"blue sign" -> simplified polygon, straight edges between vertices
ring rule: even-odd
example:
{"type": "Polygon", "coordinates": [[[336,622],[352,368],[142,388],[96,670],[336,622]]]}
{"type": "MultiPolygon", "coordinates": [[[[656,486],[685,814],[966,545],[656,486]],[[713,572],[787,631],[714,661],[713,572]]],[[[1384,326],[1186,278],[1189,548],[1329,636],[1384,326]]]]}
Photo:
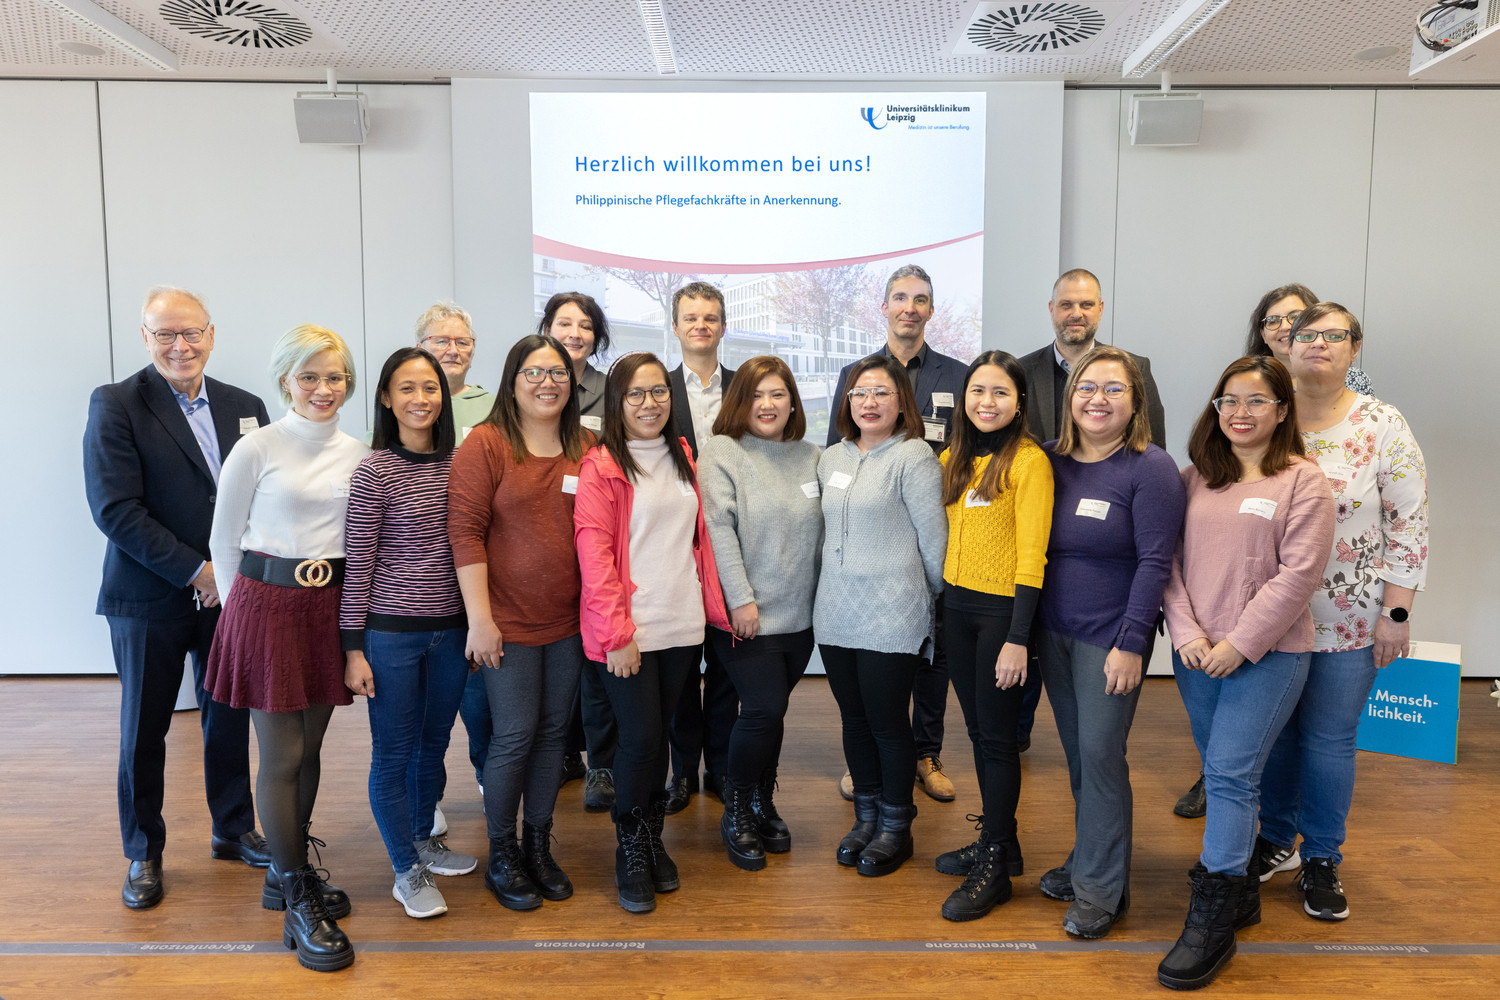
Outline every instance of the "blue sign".
{"type": "Polygon", "coordinates": [[[1362,750],[1455,764],[1461,667],[1456,647],[1433,643],[1419,643],[1412,658],[1398,659],[1378,673],[1362,715],[1357,734],[1357,747],[1362,750]],[[1431,651],[1431,658],[1422,656],[1424,645],[1431,651]],[[1453,650],[1451,658],[1444,653],[1453,650]]]}

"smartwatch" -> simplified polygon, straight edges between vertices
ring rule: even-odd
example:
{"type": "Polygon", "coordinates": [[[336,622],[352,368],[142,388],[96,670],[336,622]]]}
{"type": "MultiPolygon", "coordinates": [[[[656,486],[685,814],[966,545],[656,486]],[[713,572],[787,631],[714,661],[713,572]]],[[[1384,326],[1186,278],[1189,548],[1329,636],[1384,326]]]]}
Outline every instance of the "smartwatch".
{"type": "Polygon", "coordinates": [[[1407,622],[1409,618],[1409,610],[1399,607],[1382,607],[1380,612],[1382,617],[1386,618],[1398,624],[1407,622]]]}

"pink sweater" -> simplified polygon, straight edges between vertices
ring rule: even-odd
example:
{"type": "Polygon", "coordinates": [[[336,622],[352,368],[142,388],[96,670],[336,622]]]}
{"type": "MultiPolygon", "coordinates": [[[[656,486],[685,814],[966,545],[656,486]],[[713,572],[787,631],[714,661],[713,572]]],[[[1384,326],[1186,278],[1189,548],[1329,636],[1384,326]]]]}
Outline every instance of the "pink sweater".
{"type": "Polygon", "coordinates": [[[1174,650],[1200,637],[1213,644],[1225,639],[1251,663],[1272,651],[1303,653],[1314,647],[1314,626],[1308,605],[1329,556],[1335,528],[1335,508],[1329,483],[1316,464],[1296,458],[1288,469],[1262,480],[1210,490],[1194,466],[1181,470],[1187,493],[1186,520],[1164,597],[1164,608],[1174,650]]]}

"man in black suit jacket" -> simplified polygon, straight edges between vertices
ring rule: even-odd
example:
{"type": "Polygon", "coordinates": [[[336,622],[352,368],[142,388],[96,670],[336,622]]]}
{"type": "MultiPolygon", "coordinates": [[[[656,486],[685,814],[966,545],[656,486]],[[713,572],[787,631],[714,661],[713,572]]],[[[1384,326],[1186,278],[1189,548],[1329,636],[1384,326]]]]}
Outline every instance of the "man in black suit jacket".
{"type": "MultiPolygon", "coordinates": [[[[924,435],[936,454],[945,448],[952,410],[962,396],[968,364],[931,349],[925,342],[925,328],[935,309],[931,277],[917,264],[902,265],[888,278],[881,310],[888,324],[887,343],[878,354],[895,357],[906,368],[924,424],[924,435]]],[[[949,684],[949,675],[942,636],[940,607],[933,658],[919,667],[912,693],[912,730],[917,745],[918,777],[926,794],[939,801],[952,801],[957,792],[942,770],[940,754],[944,736],[944,720],[949,684]]],[[[827,445],[831,447],[841,440],[835,424],[838,408],[843,405],[851,363],[841,370],[830,405],[827,445]]],[[[846,774],[839,787],[847,799],[853,797],[852,779],[846,774]]]]}
{"type": "MultiPolygon", "coordinates": [[[[705,282],[693,282],[676,291],[673,302],[673,329],[683,352],[683,363],[670,372],[674,432],[687,441],[694,460],[708,436],[734,372],[718,362],[718,349],[725,332],[725,302],[719,288],[705,282]]],[[[672,767],[667,809],[672,814],[684,808],[699,789],[699,760],[703,761],[705,788],[722,798],[722,779],[727,772],[730,735],[738,716],[738,699],[733,684],[710,644],[705,642],[701,695],[698,675],[689,676],[669,727],[672,767]]]]}
{"type": "Polygon", "coordinates": [[[212,820],[211,855],[265,868],[271,858],[264,839],[255,831],[248,762],[248,712],[211,701],[203,690],[203,675],[219,611],[219,594],[208,547],[219,469],[239,437],[270,421],[259,397],[202,375],[214,342],[214,326],[200,298],[180,289],[157,287],[149,291],[142,313],[142,335],[153,363],[119,383],[101,386],[92,393],[83,445],[86,492],[94,520],[108,540],[96,613],[107,616],[116,668],[122,685],[118,802],[124,853],[131,862],[121,898],[135,910],[154,906],[162,897],[161,859],[167,833],[163,817],[165,741],[182,678],[185,656],[191,653],[203,734],[205,786],[212,820]]]}
{"type": "MultiPolygon", "coordinates": [[[[1028,381],[1028,417],[1031,431],[1043,442],[1058,438],[1063,409],[1068,403],[1062,396],[1071,369],[1094,345],[1104,306],[1100,283],[1095,275],[1080,267],[1065,272],[1055,281],[1048,307],[1054,329],[1054,342],[1019,359],[1028,381]]],[[[1164,411],[1151,371],[1148,357],[1130,354],[1140,370],[1143,384],[1136,389],[1145,393],[1152,442],[1165,449],[1166,443],[1164,411]]],[[[1041,672],[1033,651],[1024,688],[1023,704],[1018,722],[1018,742],[1024,751],[1028,746],[1041,689],[1041,672]]],[[[1150,646],[1144,659],[1149,663],[1150,646]]]]}

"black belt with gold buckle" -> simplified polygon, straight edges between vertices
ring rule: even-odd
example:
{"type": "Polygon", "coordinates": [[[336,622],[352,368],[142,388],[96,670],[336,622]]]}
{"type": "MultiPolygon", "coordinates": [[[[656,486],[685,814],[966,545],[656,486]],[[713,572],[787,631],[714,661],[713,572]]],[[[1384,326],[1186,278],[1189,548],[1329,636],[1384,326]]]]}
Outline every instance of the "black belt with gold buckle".
{"type": "Polygon", "coordinates": [[[306,559],[274,557],[246,551],[243,555],[239,570],[242,576],[272,585],[293,588],[318,588],[342,584],[344,577],[346,560],[342,558],[306,559]]]}

